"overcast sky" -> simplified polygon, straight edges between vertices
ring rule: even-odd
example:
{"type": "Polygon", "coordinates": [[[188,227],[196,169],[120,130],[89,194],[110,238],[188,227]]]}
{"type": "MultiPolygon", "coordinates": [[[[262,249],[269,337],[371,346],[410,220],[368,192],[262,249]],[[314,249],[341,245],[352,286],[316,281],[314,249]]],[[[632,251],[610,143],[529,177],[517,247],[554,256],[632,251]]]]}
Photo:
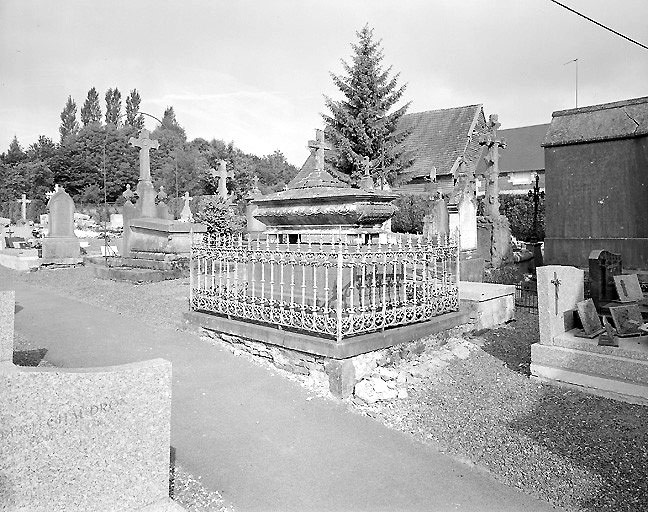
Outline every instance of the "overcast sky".
{"type": "MultiPolygon", "coordinates": [[[[367,22],[382,41],[386,65],[391,65],[407,88],[404,97],[412,112],[482,103],[486,114],[497,113],[503,129],[550,122],[553,111],[575,106],[575,64],[563,64],[578,57],[578,104],[582,106],[648,95],[648,52],[545,0],[214,0],[174,1],[0,0],[0,152],[5,151],[15,133],[24,149],[43,133],[58,142],[59,117],[68,96],[73,95],[79,112],[89,89],[96,86],[105,112],[104,91],[117,86],[124,96],[135,87],[142,97],[141,109],[160,118],[166,106],[172,105],[189,138],[222,139],[259,156],[281,149],[291,163],[300,166],[308,154],[306,143],[322,125],[320,113],[325,111],[323,93],[339,99],[328,72],[341,73],[340,58],[349,59],[356,32],[367,22]]],[[[561,0],[569,6],[643,43],[648,45],[648,0],[561,0]]],[[[146,120],[152,130],[156,121],[146,120]]]]}

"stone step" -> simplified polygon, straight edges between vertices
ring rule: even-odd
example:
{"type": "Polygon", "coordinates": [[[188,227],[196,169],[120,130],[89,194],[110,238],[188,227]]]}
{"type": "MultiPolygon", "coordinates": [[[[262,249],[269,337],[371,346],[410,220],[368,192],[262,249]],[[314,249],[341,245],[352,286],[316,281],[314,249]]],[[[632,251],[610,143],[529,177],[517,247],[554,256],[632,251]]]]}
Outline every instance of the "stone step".
{"type": "Polygon", "coordinates": [[[177,259],[177,255],[168,253],[131,250],[131,258],[150,260],[164,261],[168,261],[173,259],[177,259]]]}
{"type": "Polygon", "coordinates": [[[176,268],[175,262],[166,261],[162,261],[153,259],[133,258],[122,258],[122,265],[137,268],[142,268],[160,270],[172,270],[176,268]]]}

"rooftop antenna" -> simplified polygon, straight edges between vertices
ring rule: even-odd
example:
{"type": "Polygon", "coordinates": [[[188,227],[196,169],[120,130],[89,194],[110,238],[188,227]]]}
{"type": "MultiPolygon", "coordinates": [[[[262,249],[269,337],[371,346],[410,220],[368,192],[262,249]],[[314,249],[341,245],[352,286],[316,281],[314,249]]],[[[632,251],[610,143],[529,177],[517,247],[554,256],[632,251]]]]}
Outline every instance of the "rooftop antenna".
{"type": "Polygon", "coordinates": [[[575,63],[575,107],[578,108],[578,58],[568,61],[562,65],[566,65],[571,63],[575,63]]]}

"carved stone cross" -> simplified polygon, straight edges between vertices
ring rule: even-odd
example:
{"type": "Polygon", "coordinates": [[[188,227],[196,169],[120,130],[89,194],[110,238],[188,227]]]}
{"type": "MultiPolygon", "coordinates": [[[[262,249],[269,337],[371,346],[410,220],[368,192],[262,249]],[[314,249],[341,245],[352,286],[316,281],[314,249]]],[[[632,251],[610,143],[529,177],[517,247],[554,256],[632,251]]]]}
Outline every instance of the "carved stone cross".
{"type": "Polygon", "coordinates": [[[21,203],[21,217],[23,222],[26,222],[26,210],[27,204],[32,202],[33,201],[26,198],[26,194],[22,194],[22,195],[21,199],[18,199],[17,202],[21,203]]]}
{"type": "Polygon", "coordinates": [[[308,142],[308,147],[315,150],[316,154],[316,170],[320,171],[324,171],[324,165],[325,151],[333,149],[333,146],[325,141],[324,135],[324,131],[316,128],[316,139],[308,142]]]}
{"type": "Polygon", "coordinates": [[[147,129],[142,129],[139,134],[139,138],[131,137],[128,142],[135,147],[139,147],[140,149],[139,155],[140,173],[139,181],[151,181],[150,168],[150,156],[149,151],[152,149],[159,149],[159,141],[150,139],[150,133],[147,129]]]}
{"type": "Polygon", "coordinates": [[[554,279],[549,282],[554,285],[555,289],[555,313],[556,317],[558,315],[558,311],[559,287],[561,283],[557,276],[557,272],[554,272],[554,279]]]}
{"type": "Polygon", "coordinates": [[[501,125],[496,114],[490,114],[487,126],[488,132],[480,137],[479,144],[488,148],[488,152],[485,158],[488,168],[485,174],[486,187],[485,194],[486,201],[485,206],[485,215],[492,217],[499,216],[499,187],[498,183],[499,173],[499,148],[506,148],[506,142],[498,138],[497,131],[501,125]]]}

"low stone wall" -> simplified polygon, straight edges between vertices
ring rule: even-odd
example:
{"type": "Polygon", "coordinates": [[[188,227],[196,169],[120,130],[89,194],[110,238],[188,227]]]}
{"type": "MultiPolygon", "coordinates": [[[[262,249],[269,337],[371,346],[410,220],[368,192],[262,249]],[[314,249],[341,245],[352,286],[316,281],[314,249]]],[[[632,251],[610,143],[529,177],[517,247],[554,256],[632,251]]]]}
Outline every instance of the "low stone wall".
{"type": "MultiPolygon", "coordinates": [[[[388,367],[403,359],[407,360],[423,353],[428,347],[439,347],[448,336],[446,332],[343,359],[336,359],[271,345],[243,337],[227,334],[203,327],[199,330],[201,335],[223,344],[235,353],[241,351],[266,360],[278,368],[299,375],[311,377],[315,381],[327,381],[330,392],[335,396],[345,398],[352,396],[356,389],[356,395],[373,396],[388,398],[404,398],[405,380],[399,379],[397,375],[391,375],[388,367]],[[383,389],[375,389],[377,380],[374,376],[379,376],[384,383],[383,389]],[[358,390],[355,385],[362,382],[364,387],[373,386],[371,390],[366,389],[358,390]]],[[[470,326],[464,326],[462,330],[467,330],[470,326]]]]}

